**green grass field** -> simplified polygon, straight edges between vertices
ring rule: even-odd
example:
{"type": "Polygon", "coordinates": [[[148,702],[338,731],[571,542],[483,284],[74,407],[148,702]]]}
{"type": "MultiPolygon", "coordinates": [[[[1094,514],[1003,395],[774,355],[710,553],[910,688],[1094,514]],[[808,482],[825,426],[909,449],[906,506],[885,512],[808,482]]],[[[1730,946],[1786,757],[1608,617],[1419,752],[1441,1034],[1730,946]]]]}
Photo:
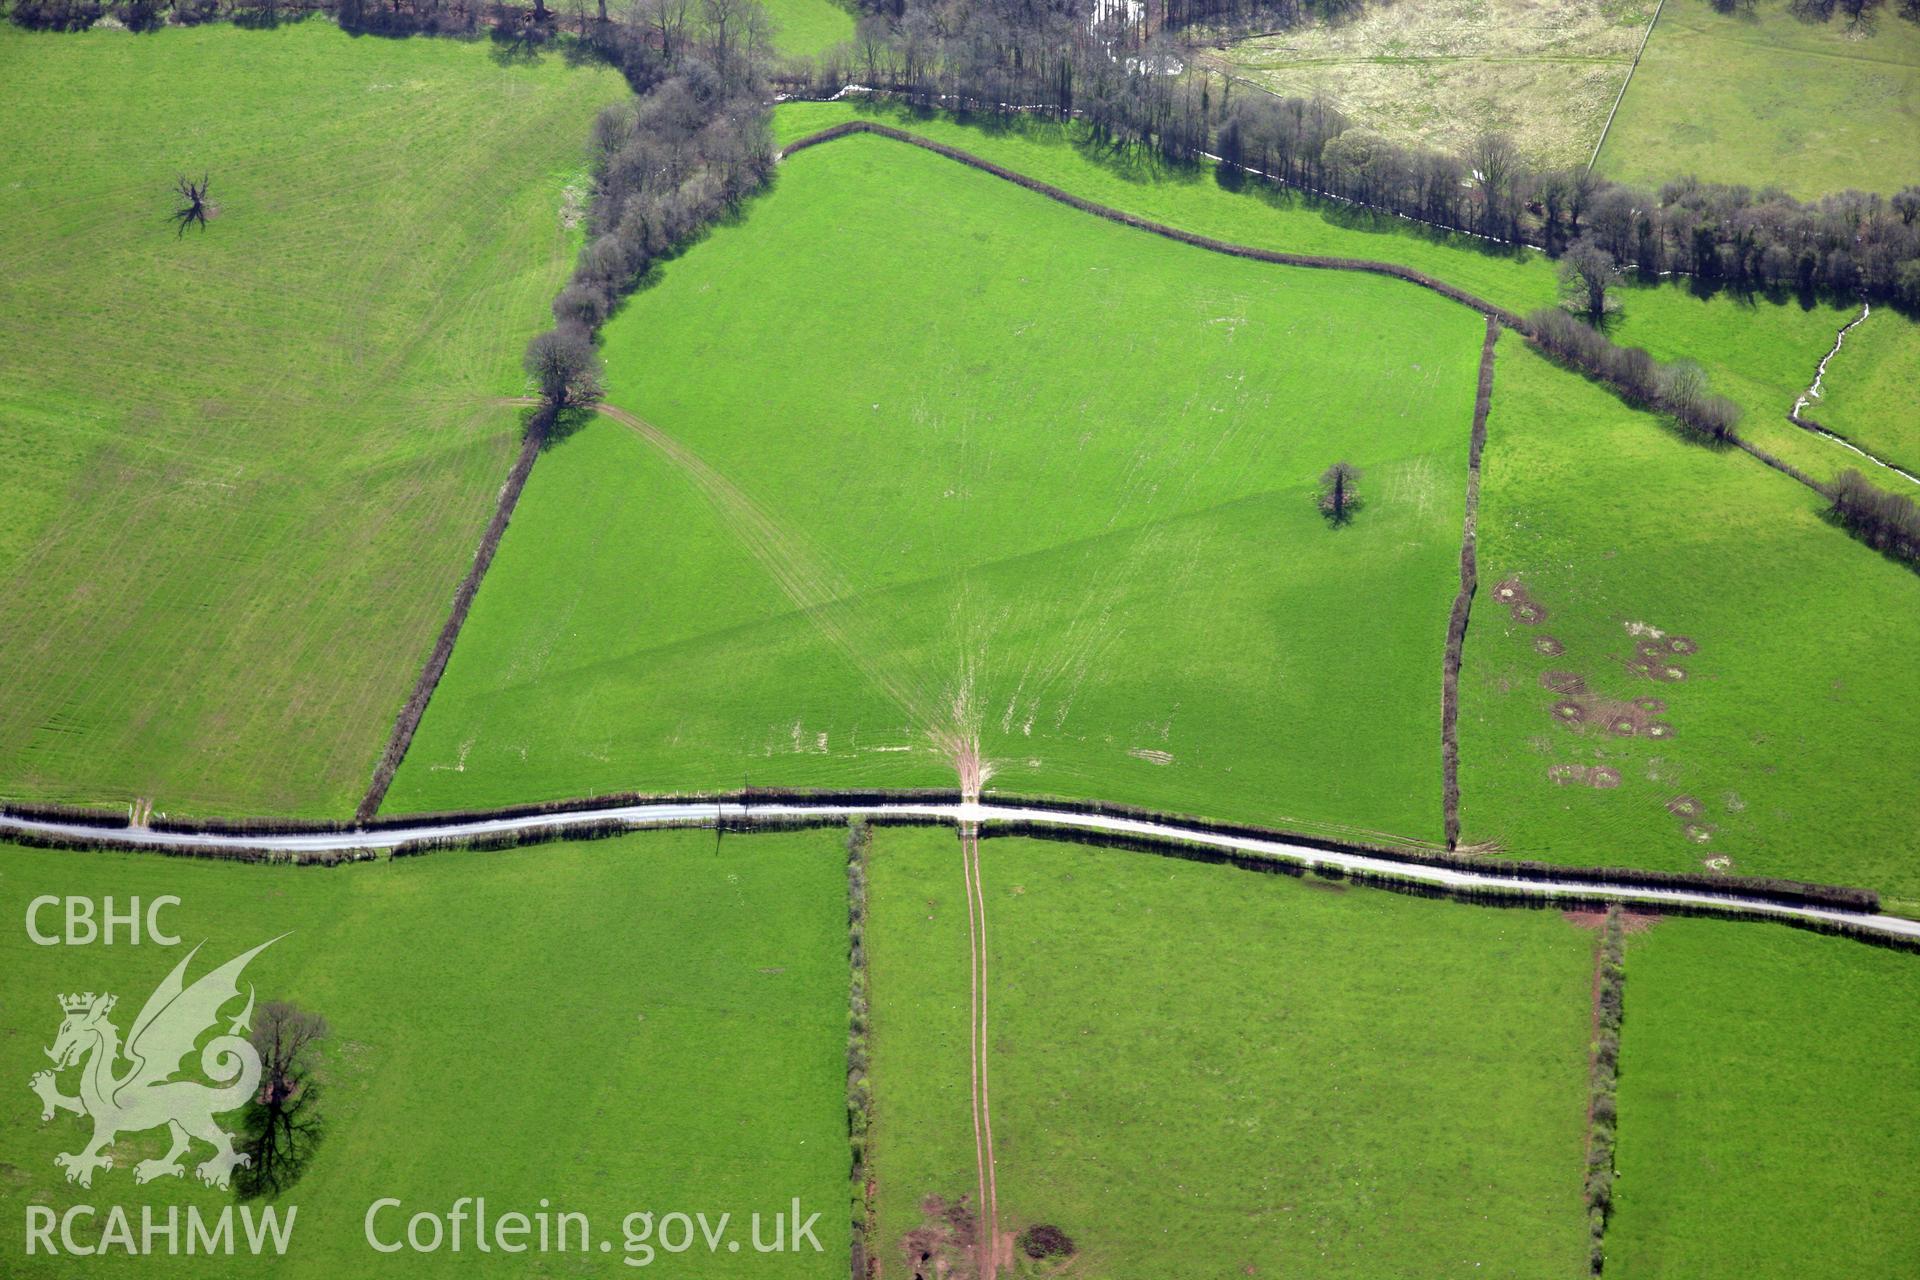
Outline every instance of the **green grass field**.
{"type": "Polygon", "coordinates": [[[774,27],[774,47],[777,54],[792,56],[811,56],[853,39],[855,32],[855,19],[851,10],[832,0],[770,0],[765,6],[774,27]]]}
{"type": "Polygon", "coordinates": [[[1920,968],[1913,957],[1782,930],[1669,920],[1629,942],[1622,1051],[1616,1212],[1609,1231],[1606,1274],[1626,1279],[1913,1275],[1920,1228],[1920,968]]]}
{"type": "Polygon", "coordinates": [[[1916,137],[1920,137],[1920,24],[1899,18],[1889,6],[1876,9],[1866,27],[1857,29],[1840,15],[1824,23],[1804,21],[1790,13],[1788,0],[1758,0],[1752,13],[1717,13],[1707,0],[1668,0],[1599,155],[1599,173],[1652,187],[1689,172],[1705,180],[1760,187],[1778,186],[1804,199],[1851,187],[1890,193],[1915,179],[1916,137]]]}
{"type": "Polygon", "coordinates": [[[0,139],[12,176],[0,191],[0,254],[9,263],[0,339],[13,354],[0,374],[0,715],[0,794],[113,803],[147,796],[163,811],[337,813],[351,810],[472,555],[512,456],[518,417],[491,401],[520,389],[519,355],[573,259],[587,127],[596,108],[625,89],[612,72],[493,61],[484,42],[354,39],[317,20],[266,32],[215,26],[136,37],[117,31],[45,36],[0,28],[0,139]],[[178,238],[169,220],[176,176],[210,174],[218,217],[178,238]]]}
{"type": "MultiPolygon", "coordinates": [[[[1113,1277],[1571,1275],[1584,1266],[1585,1220],[1580,1198],[1593,937],[1552,912],[1486,910],[1135,854],[1004,838],[981,845],[989,941],[990,1087],[1002,1231],[1048,1222],[1063,1227],[1081,1249],[1072,1273],[1113,1277]]],[[[901,1237],[920,1223],[922,1196],[974,1197],[974,1150],[968,1097],[967,926],[959,847],[951,832],[880,830],[870,865],[877,1255],[889,1274],[903,1263],[901,1237]]]]}
{"type": "MultiPolygon", "coordinates": [[[[1920,327],[1890,309],[1879,308],[1848,333],[1839,352],[1830,363],[1818,397],[1802,413],[1879,457],[1920,476],[1920,341],[1920,327]]],[[[1848,453],[1845,462],[1886,481],[1885,473],[1848,453]]],[[[1920,497],[1911,481],[1887,483],[1888,489],[1920,497]]]]}
{"type": "MultiPolygon", "coordinates": [[[[1222,189],[1210,168],[1168,168],[1130,152],[1112,153],[1075,132],[1028,120],[1004,127],[960,123],[949,116],[855,102],[783,104],[775,113],[776,134],[785,141],[851,118],[877,119],[964,149],[1089,199],[1221,239],[1294,252],[1363,257],[1411,266],[1521,313],[1557,299],[1555,264],[1537,252],[1516,252],[1341,205],[1260,189],[1239,193],[1222,189]]],[[[1716,390],[1733,398],[1746,412],[1740,431],[1771,452],[1823,480],[1858,459],[1786,423],[1784,415],[1806,386],[1837,331],[1858,309],[1821,302],[1741,296],[1722,291],[1703,297],[1684,283],[1622,286],[1611,333],[1618,341],[1644,346],[1663,361],[1689,357],[1705,367],[1716,390]]],[[[1920,344],[1920,325],[1888,308],[1880,314],[1901,332],[1899,344],[1920,344]]]]}
{"type": "Polygon", "coordinates": [[[1480,577],[1461,684],[1462,838],[1496,843],[1511,854],[1559,861],[1692,869],[1719,857],[1741,872],[1870,885],[1909,900],[1920,895],[1920,861],[1906,813],[1889,799],[1907,792],[1909,767],[1898,751],[1862,747],[1913,741],[1920,732],[1920,664],[1904,623],[1920,610],[1920,577],[1843,539],[1821,519],[1819,499],[1781,476],[1685,442],[1599,389],[1556,370],[1509,335],[1501,339],[1483,475],[1479,557],[1480,577]],[[1661,659],[1685,673],[1677,683],[1633,673],[1642,645],[1665,644],[1668,634],[1689,638],[1698,652],[1661,659]],[[1537,625],[1514,621],[1491,588],[1515,576],[1548,613],[1537,625]],[[1554,706],[1569,696],[1545,684],[1556,672],[1583,680],[1586,722],[1576,729],[1556,722],[1554,706]],[[1648,697],[1665,705],[1638,715],[1623,704],[1648,697]],[[1618,785],[1594,787],[1595,769],[1613,770],[1618,785]],[[1610,725],[1634,720],[1634,736],[1616,736],[1610,725]],[[1538,651],[1543,636],[1563,652],[1538,651]]]}
{"type": "MultiPolygon", "coordinates": [[[[847,985],[843,856],[836,832],[730,838],[716,851],[712,832],[671,832],[507,852],[455,853],[330,869],[224,865],[154,857],[0,848],[0,901],[11,926],[0,933],[7,997],[0,1010],[0,1061],[11,1097],[0,1117],[0,1242],[9,1276],[73,1275],[74,1259],[24,1256],[25,1205],[194,1205],[215,1214],[233,1195],[166,1178],[135,1189],[132,1164],[165,1148],[163,1131],[124,1135],[89,1191],[64,1183],[52,1157],[85,1141],[84,1121],[63,1113],[44,1126],[26,1082],[60,1025],[59,993],[113,990],[123,1035],[154,985],[203,938],[190,977],[284,932],[246,971],[261,1000],[291,999],[330,1021],[320,1099],[327,1132],[306,1175],[277,1202],[299,1210],[286,1257],[235,1262],[219,1274],[306,1276],[445,1274],[452,1254],[379,1256],[363,1241],[363,1215],[382,1196],[444,1214],[459,1196],[485,1196],[493,1214],[551,1206],[584,1212],[615,1253],[479,1256],[469,1247],[455,1260],[464,1274],[604,1275],[622,1268],[622,1221],[630,1211],[732,1213],[738,1227],[798,1197],[819,1219],[820,1254],[658,1254],[647,1275],[822,1276],[847,1258],[844,1068],[847,985]],[[162,918],[183,946],[35,947],[21,926],[29,898],[44,894],[181,899],[162,918]]],[[[113,1256],[92,1266],[116,1274],[205,1276],[205,1258],[113,1256]]],[[[40,924],[58,931],[57,907],[40,924]]]]}
{"type": "Polygon", "coordinates": [[[1489,123],[1509,131],[1520,151],[1557,167],[1588,163],[1654,11],[1650,0],[1401,0],[1344,13],[1338,21],[1318,22],[1234,42],[1212,58],[1221,69],[1278,95],[1330,102],[1355,124],[1399,142],[1464,152],[1489,123]]]}
{"type": "Polygon", "coordinates": [[[1439,834],[1438,671],[1456,570],[1480,318],[1397,281],[1238,262],[1105,223],[926,153],[860,137],[795,156],[769,197],[664,270],[605,330],[610,400],[647,418],[700,460],[674,459],[607,420],[553,447],[540,464],[387,805],[398,812],[616,789],[954,782],[940,735],[956,725],[978,734],[998,789],[1101,796],[1291,824],[1359,827],[1430,839],[1439,834]],[[1342,456],[1366,472],[1365,511],[1346,529],[1329,529],[1313,501],[1314,477],[1342,456]]]}

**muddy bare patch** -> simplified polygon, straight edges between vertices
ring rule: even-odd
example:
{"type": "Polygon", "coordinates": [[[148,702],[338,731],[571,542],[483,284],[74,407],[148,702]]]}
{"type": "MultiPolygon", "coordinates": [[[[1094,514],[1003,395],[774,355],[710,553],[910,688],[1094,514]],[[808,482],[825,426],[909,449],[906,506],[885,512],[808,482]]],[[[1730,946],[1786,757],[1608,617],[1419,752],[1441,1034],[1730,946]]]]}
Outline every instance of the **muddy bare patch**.
{"type": "Polygon", "coordinates": [[[1512,620],[1528,625],[1536,625],[1546,620],[1549,612],[1544,605],[1529,595],[1518,576],[1512,576],[1496,584],[1491,593],[1494,600],[1507,606],[1512,620]]]}
{"type": "MultiPolygon", "coordinates": [[[[1574,927],[1597,932],[1603,928],[1606,922],[1606,912],[1593,910],[1568,910],[1561,913],[1564,920],[1574,927]]],[[[1621,911],[1622,931],[1629,934],[1645,933],[1663,918],[1657,913],[1649,912],[1621,911]]]]}
{"type": "Polygon", "coordinates": [[[1535,637],[1533,644],[1535,651],[1545,656],[1552,657],[1559,656],[1565,652],[1564,645],[1555,637],[1543,635],[1535,637]]]}
{"type": "Polygon", "coordinates": [[[1583,785],[1600,789],[1617,787],[1621,779],[1619,771],[1607,766],[1591,766],[1563,763],[1551,766],[1548,772],[1549,778],[1558,785],[1583,785]]]}
{"type": "Polygon", "coordinates": [[[1665,805],[1667,811],[1677,817],[1692,818],[1704,813],[1704,806],[1700,800],[1690,795],[1680,795],[1669,799],[1665,805]]]}
{"type": "Polygon", "coordinates": [[[981,1274],[977,1256],[979,1231],[978,1219],[964,1196],[952,1202],[937,1195],[929,1195],[920,1202],[922,1222],[906,1234],[902,1242],[902,1251],[908,1274],[915,1280],[973,1280],[981,1274]]]}
{"type": "Polygon", "coordinates": [[[1049,1224],[1035,1224],[1018,1235],[1018,1247],[1026,1257],[1038,1261],[1053,1259],[1063,1260],[1072,1256],[1077,1250],[1072,1239],[1059,1227],[1049,1224]]]}

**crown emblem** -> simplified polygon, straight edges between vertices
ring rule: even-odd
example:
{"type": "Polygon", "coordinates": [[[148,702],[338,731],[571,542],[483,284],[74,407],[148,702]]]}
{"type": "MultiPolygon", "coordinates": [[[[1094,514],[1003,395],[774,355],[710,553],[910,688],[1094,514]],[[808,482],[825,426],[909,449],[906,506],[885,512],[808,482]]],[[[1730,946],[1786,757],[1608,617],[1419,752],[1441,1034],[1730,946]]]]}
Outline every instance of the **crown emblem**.
{"type": "MultiPolygon", "coordinates": [[[[83,994],[75,994],[63,995],[59,998],[62,1009],[68,1013],[80,1013],[89,1010],[96,998],[96,994],[90,991],[83,994]]],[[[102,1013],[112,1009],[115,998],[108,995],[102,1013]]]]}

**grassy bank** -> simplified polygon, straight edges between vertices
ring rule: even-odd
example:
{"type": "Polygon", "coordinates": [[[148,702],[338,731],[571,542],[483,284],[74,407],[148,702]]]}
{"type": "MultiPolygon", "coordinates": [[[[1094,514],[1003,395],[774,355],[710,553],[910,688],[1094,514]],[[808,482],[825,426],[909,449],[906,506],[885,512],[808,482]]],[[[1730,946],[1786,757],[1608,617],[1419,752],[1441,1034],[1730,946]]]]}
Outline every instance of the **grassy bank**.
{"type": "Polygon", "coordinates": [[[596,108],[625,90],[611,71],[491,57],[486,42],[355,39],[318,20],[261,32],[221,25],[135,36],[112,30],[56,36],[0,27],[0,136],[13,176],[0,192],[0,251],[10,266],[0,339],[11,352],[0,380],[0,504],[0,794],[112,803],[148,797],[163,811],[349,813],[472,555],[512,456],[519,416],[493,400],[520,390],[519,356],[571,262],[587,127],[596,108]],[[210,176],[215,218],[178,236],[169,218],[179,175],[210,176]]]}

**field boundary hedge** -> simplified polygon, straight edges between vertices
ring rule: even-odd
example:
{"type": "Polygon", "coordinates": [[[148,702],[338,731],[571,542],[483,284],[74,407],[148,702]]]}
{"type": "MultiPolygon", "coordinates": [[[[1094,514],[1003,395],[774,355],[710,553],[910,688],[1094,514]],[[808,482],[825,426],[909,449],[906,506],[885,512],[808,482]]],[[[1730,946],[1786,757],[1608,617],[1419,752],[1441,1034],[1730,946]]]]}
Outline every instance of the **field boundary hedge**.
{"type": "Polygon", "coordinates": [[[375,815],[407,750],[447,664],[476,594],[502,539],[546,436],[547,418],[537,411],[528,423],[519,453],[500,493],[493,516],[486,527],[468,571],[455,592],[449,616],[396,721],[390,738],[375,768],[368,789],[356,809],[355,820],[361,823],[375,815]]]}
{"type": "Polygon", "coordinates": [[[1216,253],[1275,264],[1320,269],[1345,270],[1384,275],[1424,287],[1496,320],[1506,326],[1524,332],[1522,318],[1516,313],[1412,268],[1377,260],[1288,253],[1229,242],[1191,232],[1075,196],[1065,190],[1001,166],[976,155],[902,130],[865,120],[849,120],[790,142],[777,156],[781,161],[797,152],[856,133],[872,133],[924,149],[1091,215],[1216,253]]]}
{"type": "Polygon", "coordinates": [[[850,1156],[850,1280],[869,1280],[873,1269],[872,1240],[874,1213],[874,1188],[868,1172],[867,1146],[872,1117],[873,1094],[870,1083],[868,966],[864,938],[868,907],[868,862],[872,844],[872,825],[857,818],[846,825],[849,952],[849,1008],[847,1062],[847,1113],[850,1156]]]}
{"type": "Polygon", "coordinates": [[[1479,497],[1481,459],[1484,450],[1493,383],[1495,350],[1500,331],[1497,321],[1488,315],[1480,363],[1476,399],[1469,444],[1469,462],[1460,564],[1460,584],[1450,616],[1443,662],[1441,752],[1442,756],[1444,834],[1447,851],[1457,848],[1459,832],[1458,738],[1459,680],[1472,601],[1477,589],[1477,509],[1479,497]]]}
{"type": "Polygon", "coordinates": [[[48,803],[10,802],[0,802],[0,813],[24,819],[102,828],[127,828],[131,825],[128,813],[123,810],[110,810],[93,807],[48,803]]]}
{"type": "MultiPolygon", "coordinates": [[[[186,834],[216,834],[233,837],[368,832],[586,812],[648,804],[738,804],[749,812],[688,817],[683,823],[652,822],[638,828],[625,818],[611,816],[570,827],[546,826],[507,832],[475,833],[451,832],[396,844],[395,856],[425,848],[498,847],[581,838],[598,831],[647,830],[679,825],[746,831],[841,826],[845,814],[754,816],[755,802],[793,808],[837,809],[886,804],[961,805],[958,790],[928,789],[823,791],[755,788],[746,791],[644,796],[634,792],[439,815],[389,816],[358,825],[288,819],[155,821],[154,829],[186,834]]],[[[1118,818],[1181,828],[1191,833],[1298,845],[1305,849],[1370,857],[1404,864],[1562,884],[1671,889],[1723,897],[1748,897],[1782,905],[1825,908],[1873,914],[1880,910],[1879,893],[1869,889],[1777,878],[1608,866],[1582,866],[1478,857],[1411,842],[1367,841],[1221,821],[1109,802],[995,793],[982,797],[982,804],[1088,817],[1118,818]]],[[[100,836],[39,837],[139,851],[179,848],[141,843],[103,830],[100,836]]],[[[939,814],[873,814],[865,819],[872,825],[944,825],[953,819],[939,814]]],[[[1006,827],[1018,820],[987,816],[982,829],[1006,827]]],[[[252,852],[211,846],[221,858],[252,852]]],[[[22,844],[30,832],[0,833],[22,844]]],[[[1264,862],[1268,855],[1246,854],[1264,862]]]]}
{"type": "MultiPolygon", "coordinates": [[[[985,803],[1063,813],[1122,818],[1184,828],[1202,834],[1288,843],[1326,852],[1363,855],[1394,862],[1536,881],[1580,882],[1622,887],[1671,889],[1727,897],[1751,897],[1783,905],[1819,907],[1878,914],[1879,894],[1868,889],[1764,877],[1691,872],[1667,872],[1631,867],[1561,865],[1530,860],[1493,859],[1401,844],[1367,842],[1163,813],[1127,805],[995,794],[982,799],[985,803]]],[[[988,818],[986,826],[1004,827],[1008,820],[988,818]]]]}
{"type": "MultiPolygon", "coordinates": [[[[1487,860],[1460,855],[1416,853],[1409,849],[1163,815],[1129,806],[992,796],[987,803],[1063,813],[1137,818],[1185,826],[1194,833],[1285,841],[1309,850],[1358,854],[1415,866],[1436,866],[1547,882],[1538,893],[1497,886],[1446,885],[1381,871],[1352,870],[1303,855],[1293,857],[1219,847],[1181,836],[1095,830],[1042,819],[989,818],[979,825],[980,838],[1027,837],[1142,852],[1266,873],[1349,881],[1408,895],[1483,905],[1602,910],[1614,904],[1607,888],[1666,888],[1731,899],[1726,903],[1641,903],[1637,909],[1662,915],[1774,923],[1920,955],[1920,939],[1879,932],[1848,922],[1777,914],[1731,901],[1744,896],[1772,904],[1879,913],[1878,895],[1869,890],[1772,879],[1487,860]]],[[[70,851],[147,853],[250,864],[329,866],[417,856],[444,850],[499,850],[549,843],[593,840],[654,830],[707,829],[746,834],[846,827],[847,814],[790,814],[761,818],[748,813],[636,825],[628,819],[609,818],[572,827],[544,826],[509,832],[441,835],[408,841],[384,850],[363,847],[335,850],[287,851],[200,845],[169,846],[140,843],[114,830],[52,835],[26,831],[0,833],[1,838],[21,846],[70,851]]],[[[859,817],[869,827],[947,826],[952,819],[938,814],[872,814],[859,817]]],[[[800,802],[839,807],[853,802],[815,791],[800,802]]]]}
{"type": "MultiPolygon", "coordinates": [[[[1353,883],[1410,896],[1484,906],[1541,910],[1608,910],[1616,901],[1573,885],[1548,893],[1522,893],[1499,887],[1451,886],[1387,873],[1349,869],[1330,863],[1294,861],[1163,837],[1092,830],[1040,821],[1018,822],[999,821],[981,827],[980,839],[1019,837],[1121,850],[1229,866],[1248,871],[1353,883]]],[[[1844,922],[1777,914],[1729,903],[1725,906],[1697,903],[1641,903],[1635,908],[1643,913],[1676,918],[1710,918],[1735,922],[1784,924],[1816,934],[1842,938],[1905,953],[1920,954],[1920,939],[1869,930],[1844,922]]]]}
{"type": "Polygon", "coordinates": [[[1605,1236],[1613,1205],[1612,1191],[1616,1170],[1616,1144],[1618,1069],[1624,1009],[1624,946],[1625,916],[1619,904],[1607,908],[1595,959],[1592,1039],[1590,1044],[1586,1163],[1583,1189],[1589,1224],[1589,1269],[1591,1275],[1601,1275],[1605,1264],[1605,1236]]]}

